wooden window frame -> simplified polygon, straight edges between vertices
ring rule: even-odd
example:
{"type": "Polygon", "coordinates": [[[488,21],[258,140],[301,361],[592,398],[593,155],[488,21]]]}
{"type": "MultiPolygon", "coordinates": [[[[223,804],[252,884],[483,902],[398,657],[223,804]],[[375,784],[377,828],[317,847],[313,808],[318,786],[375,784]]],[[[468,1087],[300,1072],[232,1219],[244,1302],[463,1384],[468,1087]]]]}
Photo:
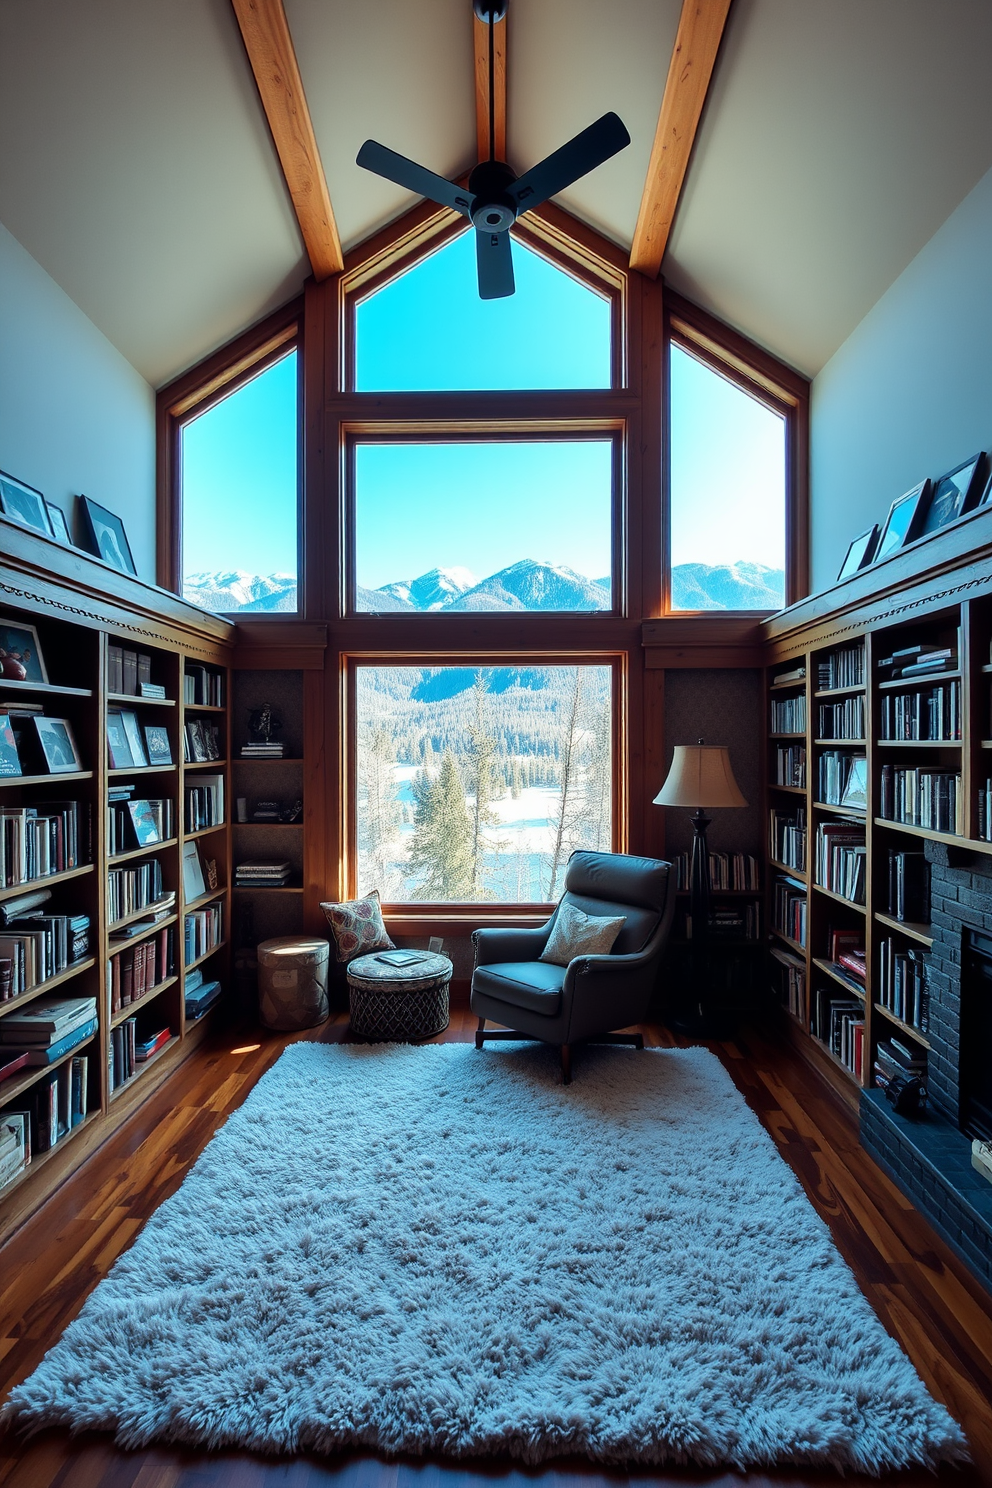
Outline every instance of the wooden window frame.
{"type": "Polygon", "coordinates": [[[663,436],[663,506],[662,539],[663,614],[683,619],[701,615],[713,619],[716,613],[731,618],[748,615],[760,620],[776,611],[688,611],[671,608],[671,472],[670,349],[674,343],[784,419],[786,447],[785,486],[785,540],[786,606],[795,603],[809,593],[809,381],[753,342],[666,287],[665,298],[665,392],[663,436]]]}
{"type": "Polygon", "coordinates": [[[296,615],[302,614],[304,606],[303,528],[302,493],[303,450],[304,348],[302,343],[303,301],[297,298],[161,389],[156,398],[157,454],[157,584],[163,588],[182,595],[182,523],[183,519],[181,445],[183,427],[224,400],[296,349],[298,357],[298,496],[297,543],[298,604],[296,615]]]}

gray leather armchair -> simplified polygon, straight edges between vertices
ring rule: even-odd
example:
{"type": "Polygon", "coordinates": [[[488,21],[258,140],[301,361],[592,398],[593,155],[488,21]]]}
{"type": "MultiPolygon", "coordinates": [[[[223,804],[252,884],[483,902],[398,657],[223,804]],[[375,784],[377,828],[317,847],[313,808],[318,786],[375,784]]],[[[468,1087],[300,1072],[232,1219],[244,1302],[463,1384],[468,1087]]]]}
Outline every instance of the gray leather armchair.
{"type": "Polygon", "coordinates": [[[578,1041],[643,1045],[642,1035],[614,1033],[644,1019],[674,915],[675,891],[668,862],[648,858],[578,851],[568,861],[563,902],[591,916],[625,916],[625,922],[610,954],[577,956],[567,967],[539,961],[560,908],[540,929],[491,929],[474,931],[476,962],[471,988],[471,1008],[479,1017],[475,1048],[482,1049],[486,1039],[533,1039],[561,1045],[563,1084],[571,1083],[571,1046],[578,1041]],[[500,1030],[486,1030],[487,1019],[503,1025],[500,1030]]]}

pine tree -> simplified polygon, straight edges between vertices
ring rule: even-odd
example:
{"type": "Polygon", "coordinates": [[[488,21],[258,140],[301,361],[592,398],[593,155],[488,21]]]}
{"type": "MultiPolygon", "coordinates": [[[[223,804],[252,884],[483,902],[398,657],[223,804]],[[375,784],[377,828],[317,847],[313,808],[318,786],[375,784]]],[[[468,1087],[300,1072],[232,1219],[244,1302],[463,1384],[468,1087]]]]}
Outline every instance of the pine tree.
{"type": "Polygon", "coordinates": [[[552,821],[553,835],[550,870],[549,899],[554,900],[557,893],[558,877],[575,843],[576,830],[582,814],[581,764],[582,731],[580,722],[583,687],[583,668],[575,667],[571,695],[567,698],[561,736],[556,742],[556,751],[559,761],[560,792],[558,806],[552,821]]]}
{"type": "Polygon", "coordinates": [[[413,896],[419,900],[446,902],[470,900],[473,896],[473,826],[457,764],[450,750],[444,754],[438,774],[432,778],[426,770],[418,771],[413,783],[414,807],[414,831],[409,851],[409,868],[422,878],[413,896]]]}
{"type": "MultiPolygon", "coordinates": [[[[498,797],[497,782],[500,771],[499,742],[487,726],[485,701],[487,691],[485,681],[481,673],[477,673],[473,689],[474,720],[467,730],[470,743],[468,769],[472,799],[471,811],[472,823],[472,867],[474,898],[487,897],[482,884],[482,873],[485,847],[484,828],[498,825],[499,818],[490,803],[498,797]]],[[[492,848],[498,848],[501,844],[492,843],[492,848]]]]}
{"type": "Polygon", "coordinates": [[[390,869],[390,854],[401,818],[393,776],[394,750],[391,734],[382,722],[369,724],[358,749],[360,799],[359,822],[359,850],[367,857],[363,877],[379,889],[384,898],[390,898],[394,886],[390,869]]]}

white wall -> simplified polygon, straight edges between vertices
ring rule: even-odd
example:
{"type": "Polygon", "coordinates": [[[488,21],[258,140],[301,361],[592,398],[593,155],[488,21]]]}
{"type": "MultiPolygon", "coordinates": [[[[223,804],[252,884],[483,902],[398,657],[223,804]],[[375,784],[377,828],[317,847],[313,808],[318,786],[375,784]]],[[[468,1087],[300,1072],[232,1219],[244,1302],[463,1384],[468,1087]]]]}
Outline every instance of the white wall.
{"type": "Polygon", "coordinates": [[[992,171],[988,172],[866,316],[813,381],[811,418],[812,588],[818,591],[834,582],[850,540],[876,521],[882,524],[891,502],[927,476],[937,477],[978,450],[992,448],[992,171]]]}
{"type": "Polygon", "coordinates": [[[76,524],[75,495],[87,494],[123,519],[139,575],[155,581],[155,395],[150,386],[4,227],[0,225],[0,468],[36,488],[64,510],[77,543],[82,535],[76,524]]]}

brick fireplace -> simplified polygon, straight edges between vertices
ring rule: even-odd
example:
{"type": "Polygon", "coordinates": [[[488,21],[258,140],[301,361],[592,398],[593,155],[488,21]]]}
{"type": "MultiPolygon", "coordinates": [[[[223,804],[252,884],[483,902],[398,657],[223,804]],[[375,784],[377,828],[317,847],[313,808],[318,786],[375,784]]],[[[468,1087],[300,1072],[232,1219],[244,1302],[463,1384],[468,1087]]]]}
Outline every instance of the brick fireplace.
{"type": "Polygon", "coordinates": [[[992,858],[927,841],[926,854],[930,864],[932,947],[926,958],[930,1003],[928,1071],[929,1108],[916,1120],[897,1115],[880,1090],[864,1091],[861,1100],[861,1137],[863,1145],[957,1251],[984,1284],[992,1291],[992,1184],[971,1165],[971,1137],[962,1130],[962,1120],[974,1133],[984,1135],[983,1116],[992,1057],[992,1044],[980,1051],[976,1045],[992,1032],[992,1019],[986,1000],[992,995],[992,982],[983,981],[983,956],[992,946],[992,858]]]}

